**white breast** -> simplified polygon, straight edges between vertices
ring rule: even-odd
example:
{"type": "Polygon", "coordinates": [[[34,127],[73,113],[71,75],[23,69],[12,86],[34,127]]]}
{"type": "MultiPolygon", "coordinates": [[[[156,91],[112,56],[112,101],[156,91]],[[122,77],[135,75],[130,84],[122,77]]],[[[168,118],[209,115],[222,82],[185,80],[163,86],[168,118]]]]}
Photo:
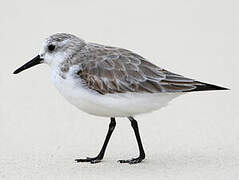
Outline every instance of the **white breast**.
{"type": "Polygon", "coordinates": [[[98,116],[109,117],[126,117],[149,112],[157,110],[167,105],[169,101],[173,99],[182,94],[183,93],[153,93],[155,94],[147,93],[134,93],[130,92],[126,93],[121,93],[109,94],[103,95],[98,93],[83,86],[82,81],[78,79],[73,78],[73,74],[77,69],[77,67],[72,67],[66,76],[66,79],[63,79],[59,74],[59,70],[55,69],[52,73],[52,77],[54,84],[59,91],[70,103],[74,105],[81,110],[87,113],[98,116]]]}

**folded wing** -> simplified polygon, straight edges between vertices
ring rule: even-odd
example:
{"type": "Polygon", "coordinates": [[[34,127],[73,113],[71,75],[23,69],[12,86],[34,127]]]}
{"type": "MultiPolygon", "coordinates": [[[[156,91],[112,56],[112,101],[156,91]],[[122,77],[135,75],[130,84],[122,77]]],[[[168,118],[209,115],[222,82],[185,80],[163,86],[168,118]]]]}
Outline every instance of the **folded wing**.
{"type": "Polygon", "coordinates": [[[140,92],[138,93],[168,93],[183,92],[226,89],[221,87],[205,83],[200,82],[168,71],[160,68],[153,64],[149,62],[144,58],[128,50],[118,48],[110,47],[94,44],[90,44],[87,50],[87,52],[80,64],[80,71],[77,73],[80,77],[90,89],[94,90],[102,94],[113,93],[140,92]]]}

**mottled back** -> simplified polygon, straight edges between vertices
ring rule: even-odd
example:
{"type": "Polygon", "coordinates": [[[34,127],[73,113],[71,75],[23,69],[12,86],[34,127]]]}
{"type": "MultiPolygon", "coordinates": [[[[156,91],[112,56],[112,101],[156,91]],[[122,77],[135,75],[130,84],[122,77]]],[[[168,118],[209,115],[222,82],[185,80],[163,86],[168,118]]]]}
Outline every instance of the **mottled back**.
{"type": "Polygon", "coordinates": [[[177,74],[175,74],[160,68],[146,60],[146,59],[128,50],[119,48],[100,45],[98,44],[88,43],[76,54],[69,60],[62,64],[62,71],[68,71],[70,65],[78,65],[80,69],[77,74],[85,83],[87,87],[98,92],[102,94],[113,93],[138,92],[141,93],[145,92],[149,93],[170,92],[186,92],[191,91],[197,88],[197,86],[204,86],[204,84],[182,76],[177,74]]]}

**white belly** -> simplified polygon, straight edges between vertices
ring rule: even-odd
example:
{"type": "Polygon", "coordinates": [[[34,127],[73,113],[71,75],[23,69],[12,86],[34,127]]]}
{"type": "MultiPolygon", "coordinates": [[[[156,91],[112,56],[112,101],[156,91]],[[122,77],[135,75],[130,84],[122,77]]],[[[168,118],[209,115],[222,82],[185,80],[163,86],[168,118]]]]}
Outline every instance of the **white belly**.
{"type": "Polygon", "coordinates": [[[153,93],[155,94],[147,93],[131,93],[133,92],[125,93],[109,94],[103,95],[96,92],[87,88],[83,87],[80,80],[79,81],[73,78],[69,75],[63,80],[57,73],[53,73],[53,80],[54,84],[59,91],[70,103],[74,105],[81,110],[87,113],[98,116],[109,117],[124,117],[133,116],[139,114],[151,112],[159,109],[167,105],[169,101],[173,99],[182,94],[183,93],[153,93]]]}

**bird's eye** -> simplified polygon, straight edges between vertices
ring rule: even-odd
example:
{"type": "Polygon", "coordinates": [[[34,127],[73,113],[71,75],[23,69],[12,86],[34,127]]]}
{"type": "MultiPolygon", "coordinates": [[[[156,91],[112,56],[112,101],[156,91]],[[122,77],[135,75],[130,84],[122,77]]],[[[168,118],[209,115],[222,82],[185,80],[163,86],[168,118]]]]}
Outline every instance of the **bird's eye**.
{"type": "Polygon", "coordinates": [[[51,51],[53,51],[55,49],[55,45],[51,44],[48,46],[48,50],[51,51]]]}

